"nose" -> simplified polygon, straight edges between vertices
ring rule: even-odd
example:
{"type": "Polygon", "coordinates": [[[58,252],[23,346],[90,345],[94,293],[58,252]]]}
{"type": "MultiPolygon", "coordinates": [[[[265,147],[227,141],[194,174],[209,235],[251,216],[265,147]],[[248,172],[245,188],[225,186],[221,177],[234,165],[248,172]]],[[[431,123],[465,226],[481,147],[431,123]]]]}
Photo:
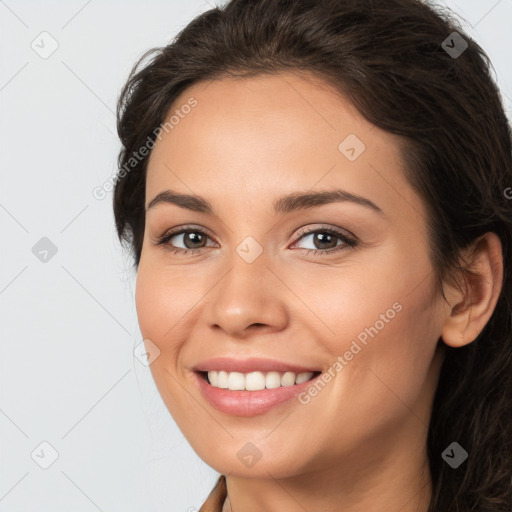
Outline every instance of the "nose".
{"type": "Polygon", "coordinates": [[[269,260],[264,252],[254,261],[249,263],[236,253],[229,260],[230,267],[217,284],[208,295],[208,300],[203,310],[209,328],[221,330],[231,337],[246,338],[253,330],[261,333],[265,331],[276,332],[285,328],[288,322],[288,309],[285,303],[286,292],[282,283],[275,275],[276,271],[269,267],[269,260]]]}

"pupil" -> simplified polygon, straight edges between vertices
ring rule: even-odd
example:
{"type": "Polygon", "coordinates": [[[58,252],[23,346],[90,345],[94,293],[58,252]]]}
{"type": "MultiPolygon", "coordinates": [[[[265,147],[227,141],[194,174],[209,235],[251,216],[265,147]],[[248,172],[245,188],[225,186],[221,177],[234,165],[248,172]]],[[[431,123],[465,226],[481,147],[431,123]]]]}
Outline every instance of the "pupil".
{"type": "MultiPolygon", "coordinates": [[[[333,241],[335,242],[334,238],[331,234],[325,233],[317,233],[315,236],[315,246],[317,241],[320,244],[327,244],[331,243],[331,247],[333,241]]],[[[190,242],[194,245],[201,244],[202,240],[201,241],[202,235],[193,232],[191,233],[187,233],[187,236],[185,238],[185,243],[190,242]]],[[[318,247],[321,249],[330,248],[328,247],[318,247]]]]}
{"type": "Polygon", "coordinates": [[[196,244],[201,242],[201,235],[197,233],[187,233],[187,235],[185,238],[185,245],[187,245],[187,242],[191,240],[192,244],[196,243],[196,244]]]}
{"type": "MultiPolygon", "coordinates": [[[[318,240],[320,240],[320,244],[325,243],[329,243],[325,241],[327,240],[325,239],[332,239],[330,240],[332,243],[333,239],[335,243],[335,241],[333,236],[327,233],[319,233],[315,235],[315,241],[318,240]]],[[[329,248],[331,247],[320,247],[320,249],[324,249],[329,248]]]]}

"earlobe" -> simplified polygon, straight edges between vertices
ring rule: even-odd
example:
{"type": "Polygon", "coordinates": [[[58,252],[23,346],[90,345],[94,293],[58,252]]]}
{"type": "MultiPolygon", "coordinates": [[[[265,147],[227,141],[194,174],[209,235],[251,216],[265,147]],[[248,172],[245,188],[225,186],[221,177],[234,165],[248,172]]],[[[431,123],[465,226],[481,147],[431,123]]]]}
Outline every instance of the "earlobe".
{"type": "Polygon", "coordinates": [[[495,308],[502,288],[503,274],[503,259],[501,242],[498,236],[491,231],[476,240],[469,250],[469,260],[467,264],[466,286],[459,289],[451,286],[446,294],[448,302],[446,306],[446,315],[441,334],[443,341],[448,345],[454,347],[462,347],[474,341],[490,319],[495,308]]]}

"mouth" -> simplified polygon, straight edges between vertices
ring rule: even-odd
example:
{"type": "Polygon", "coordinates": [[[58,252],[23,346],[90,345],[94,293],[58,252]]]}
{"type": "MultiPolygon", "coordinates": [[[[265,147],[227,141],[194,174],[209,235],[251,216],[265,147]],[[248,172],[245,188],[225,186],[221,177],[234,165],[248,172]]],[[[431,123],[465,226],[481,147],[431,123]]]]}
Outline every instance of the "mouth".
{"type": "Polygon", "coordinates": [[[276,389],[282,387],[290,387],[302,384],[311,381],[321,374],[321,371],[293,372],[289,371],[285,372],[271,371],[267,372],[259,371],[254,371],[245,373],[239,372],[232,372],[221,370],[211,370],[209,371],[198,371],[196,372],[206,383],[215,388],[233,391],[248,391],[253,392],[268,389],[276,389]]]}
{"type": "Polygon", "coordinates": [[[221,370],[204,371],[196,370],[193,373],[200,392],[206,402],[219,411],[230,416],[249,417],[265,414],[276,406],[287,407],[296,406],[303,407],[300,397],[309,386],[313,386],[323,372],[317,371],[312,371],[296,373],[271,371],[267,372],[252,371],[246,374],[239,372],[229,372],[221,370]]]}

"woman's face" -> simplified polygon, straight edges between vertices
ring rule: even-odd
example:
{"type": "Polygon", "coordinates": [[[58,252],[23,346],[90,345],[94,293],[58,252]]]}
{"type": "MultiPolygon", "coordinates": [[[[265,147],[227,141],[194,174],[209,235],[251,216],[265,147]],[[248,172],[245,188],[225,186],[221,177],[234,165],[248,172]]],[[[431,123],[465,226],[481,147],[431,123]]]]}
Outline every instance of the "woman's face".
{"type": "Polygon", "coordinates": [[[441,332],[444,308],[429,258],[424,205],[405,178],[396,138],[366,121],[347,100],[325,85],[291,73],[240,79],[226,79],[194,85],[182,93],[169,114],[175,116],[152,151],[147,173],[145,234],[137,280],[136,300],[140,329],[151,354],[156,346],[160,352],[150,367],[157,386],[174,419],[198,455],[220,473],[254,477],[287,477],[345,465],[348,478],[357,475],[357,468],[392,457],[407,464],[424,456],[423,449],[441,359],[435,349],[441,332]],[[244,382],[264,390],[221,389],[208,384],[197,370],[240,371],[217,377],[217,384],[235,388],[244,382]],[[288,386],[292,373],[323,372],[309,382],[288,386]],[[179,195],[193,195],[208,203],[212,212],[196,200],[177,199],[179,195]],[[232,361],[211,362],[212,358],[227,358],[232,361]],[[253,358],[267,359],[242,366],[253,358]]]}

